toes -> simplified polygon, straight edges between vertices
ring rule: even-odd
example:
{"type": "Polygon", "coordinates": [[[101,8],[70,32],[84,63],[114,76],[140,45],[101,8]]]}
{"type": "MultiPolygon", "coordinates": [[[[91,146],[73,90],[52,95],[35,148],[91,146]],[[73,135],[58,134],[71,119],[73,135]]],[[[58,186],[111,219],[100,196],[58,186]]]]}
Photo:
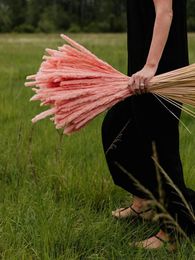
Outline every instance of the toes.
{"type": "Polygon", "coordinates": [[[125,208],[118,208],[120,209],[116,209],[115,211],[112,211],[112,214],[114,214],[118,213],[125,208]]]}

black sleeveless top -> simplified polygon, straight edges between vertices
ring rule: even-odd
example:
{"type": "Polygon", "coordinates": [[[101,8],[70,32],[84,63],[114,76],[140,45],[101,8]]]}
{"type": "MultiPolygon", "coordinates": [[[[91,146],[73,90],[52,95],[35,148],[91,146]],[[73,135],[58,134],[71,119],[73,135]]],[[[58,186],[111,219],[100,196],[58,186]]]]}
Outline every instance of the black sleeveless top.
{"type": "MultiPolygon", "coordinates": [[[[128,76],[140,70],[145,64],[148,55],[152,37],[155,18],[155,10],[153,0],[127,0],[127,28],[128,50],[128,76]]],[[[187,29],[186,22],[186,0],[173,0],[173,18],[171,27],[166,45],[158,67],[157,74],[166,72],[185,66],[189,64],[188,53],[187,29]]]]}

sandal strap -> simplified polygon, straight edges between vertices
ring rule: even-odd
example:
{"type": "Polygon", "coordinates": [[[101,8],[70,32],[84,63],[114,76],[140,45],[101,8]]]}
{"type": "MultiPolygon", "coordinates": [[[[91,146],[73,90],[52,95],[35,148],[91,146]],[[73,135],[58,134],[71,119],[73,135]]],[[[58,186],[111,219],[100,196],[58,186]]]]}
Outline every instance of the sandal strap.
{"type": "Polygon", "coordinates": [[[174,243],[177,241],[175,239],[171,238],[169,240],[165,240],[156,235],[153,236],[155,237],[159,240],[165,244],[169,244],[174,243]]]}
{"type": "Polygon", "coordinates": [[[131,208],[132,211],[138,215],[141,215],[142,214],[150,211],[154,209],[150,208],[149,208],[145,210],[143,210],[139,212],[135,210],[132,206],[131,204],[129,207],[126,208],[131,208]]]}
{"type": "Polygon", "coordinates": [[[125,211],[125,210],[131,208],[129,207],[130,206],[126,207],[120,210],[119,213],[125,211]]]}
{"type": "Polygon", "coordinates": [[[163,239],[156,235],[153,236],[155,237],[162,242],[166,244],[169,243],[169,240],[167,241],[163,239]]]}

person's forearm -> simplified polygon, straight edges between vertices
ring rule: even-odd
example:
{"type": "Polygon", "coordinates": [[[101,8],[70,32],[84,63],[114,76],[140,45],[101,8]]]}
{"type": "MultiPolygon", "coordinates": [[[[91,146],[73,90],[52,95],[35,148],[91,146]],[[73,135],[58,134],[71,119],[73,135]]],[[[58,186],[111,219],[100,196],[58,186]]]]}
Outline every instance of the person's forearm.
{"type": "Polygon", "coordinates": [[[154,27],[152,40],[149,52],[146,63],[147,66],[152,67],[157,67],[161,58],[163,51],[167,41],[171,25],[172,21],[172,15],[173,17],[172,10],[166,11],[168,10],[159,10],[161,11],[156,11],[156,17],[154,27]]]}
{"type": "Polygon", "coordinates": [[[168,37],[172,21],[173,13],[172,7],[173,5],[173,1],[171,0],[153,0],[155,8],[156,16],[153,30],[153,34],[151,42],[150,48],[146,62],[146,63],[142,69],[131,76],[131,77],[128,84],[131,88],[131,92],[133,90],[134,93],[139,94],[147,92],[147,88],[151,79],[153,78],[156,73],[158,66],[160,60],[166,44],[168,37]]]}

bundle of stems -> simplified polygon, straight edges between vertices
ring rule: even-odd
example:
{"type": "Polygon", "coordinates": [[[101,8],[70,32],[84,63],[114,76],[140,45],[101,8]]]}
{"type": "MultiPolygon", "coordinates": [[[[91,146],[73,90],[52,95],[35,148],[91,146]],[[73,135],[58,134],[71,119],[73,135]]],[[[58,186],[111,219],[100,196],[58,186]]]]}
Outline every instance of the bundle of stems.
{"type": "Polygon", "coordinates": [[[191,64],[191,65],[169,72],[156,76],[150,81],[149,88],[149,92],[150,92],[160,97],[165,100],[166,100],[177,107],[179,107],[185,112],[194,117],[195,117],[195,115],[194,111],[182,105],[187,105],[191,107],[195,107],[195,64],[191,64]]]}
{"type": "MultiPolygon", "coordinates": [[[[64,134],[70,134],[80,129],[95,117],[127,97],[133,95],[133,90],[127,85],[130,78],[117,70],[107,63],[97,57],[87,49],[65,35],[61,35],[68,43],[58,48],[58,50],[46,49],[46,52],[50,55],[44,55],[43,60],[37,73],[26,78],[31,82],[26,82],[25,86],[33,87],[33,89],[36,93],[30,100],[40,100],[42,105],[50,105],[51,108],[39,114],[32,119],[33,123],[48,116],[52,116],[51,120],[53,120],[57,129],[64,128],[64,134]]],[[[195,113],[191,109],[184,106],[180,103],[186,104],[191,106],[195,106],[195,63],[188,66],[166,73],[154,77],[149,84],[148,91],[154,94],[160,101],[165,100],[178,107],[189,114],[195,117],[195,113]]]]}

